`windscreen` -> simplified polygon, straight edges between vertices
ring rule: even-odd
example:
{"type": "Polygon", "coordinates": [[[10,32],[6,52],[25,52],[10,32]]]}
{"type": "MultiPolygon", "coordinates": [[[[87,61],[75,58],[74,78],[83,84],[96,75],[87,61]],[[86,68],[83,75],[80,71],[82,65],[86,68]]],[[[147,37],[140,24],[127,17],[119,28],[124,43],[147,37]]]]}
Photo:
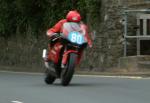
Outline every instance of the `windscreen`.
{"type": "Polygon", "coordinates": [[[72,22],[66,22],[68,23],[64,23],[63,27],[63,31],[62,29],[64,35],[67,36],[69,33],[74,31],[79,32],[82,34],[82,31],[80,27],[80,24],[72,22]]]}

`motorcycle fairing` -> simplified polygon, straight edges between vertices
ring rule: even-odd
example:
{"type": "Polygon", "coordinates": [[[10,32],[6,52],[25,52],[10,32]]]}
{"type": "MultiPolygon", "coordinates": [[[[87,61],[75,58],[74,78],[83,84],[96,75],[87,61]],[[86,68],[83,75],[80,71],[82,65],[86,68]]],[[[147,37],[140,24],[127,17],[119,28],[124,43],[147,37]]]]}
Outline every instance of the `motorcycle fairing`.
{"type": "Polygon", "coordinates": [[[60,42],[57,42],[51,49],[48,54],[48,60],[53,61],[56,65],[58,63],[60,56],[60,52],[63,46],[60,42]]]}

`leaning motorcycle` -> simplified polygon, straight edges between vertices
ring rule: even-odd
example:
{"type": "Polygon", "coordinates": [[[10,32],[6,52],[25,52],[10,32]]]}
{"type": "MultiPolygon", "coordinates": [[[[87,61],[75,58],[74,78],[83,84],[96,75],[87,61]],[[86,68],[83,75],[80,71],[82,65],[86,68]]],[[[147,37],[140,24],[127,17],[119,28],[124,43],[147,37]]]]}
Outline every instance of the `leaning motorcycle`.
{"type": "Polygon", "coordinates": [[[64,86],[70,85],[69,84],[72,78],[75,71],[75,67],[80,63],[80,60],[82,56],[82,53],[84,49],[87,45],[87,41],[85,37],[85,31],[80,28],[80,24],[71,22],[67,22],[69,23],[64,23],[62,33],[58,34],[55,34],[54,39],[53,37],[50,41],[51,43],[49,44],[51,48],[48,50],[44,49],[43,52],[43,58],[48,58],[48,61],[44,61],[46,69],[45,74],[45,83],[48,84],[52,84],[55,80],[59,78],[61,80],[61,84],[64,86]],[[47,52],[48,51],[50,52],[47,52]]]}

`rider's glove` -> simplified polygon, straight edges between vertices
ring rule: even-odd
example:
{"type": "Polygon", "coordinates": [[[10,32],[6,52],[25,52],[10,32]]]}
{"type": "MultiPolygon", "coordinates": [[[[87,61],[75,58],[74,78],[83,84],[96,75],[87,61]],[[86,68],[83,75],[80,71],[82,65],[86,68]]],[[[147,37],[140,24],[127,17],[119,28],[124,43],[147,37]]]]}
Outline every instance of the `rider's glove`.
{"type": "Polygon", "coordinates": [[[51,32],[47,32],[46,35],[50,38],[56,33],[51,32]]]}
{"type": "Polygon", "coordinates": [[[92,44],[91,40],[88,40],[88,44],[90,48],[92,48],[92,44]]]}
{"type": "Polygon", "coordinates": [[[92,48],[92,44],[88,46],[90,47],[91,48],[92,48]]]}
{"type": "Polygon", "coordinates": [[[52,40],[58,38],[59,36],[59,34],[57,33],[53,33],[51,37],[52,40]]]}

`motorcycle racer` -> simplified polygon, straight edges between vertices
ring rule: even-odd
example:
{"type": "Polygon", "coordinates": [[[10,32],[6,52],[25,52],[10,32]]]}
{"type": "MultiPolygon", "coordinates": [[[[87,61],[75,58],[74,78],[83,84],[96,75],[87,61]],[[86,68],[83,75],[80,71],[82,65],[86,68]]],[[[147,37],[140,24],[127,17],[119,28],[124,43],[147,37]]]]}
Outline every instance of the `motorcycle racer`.
{"type": "Polygon", "coordinates": [[[62,32],[62,27],[64,23],[69,22],[73,22],[80,23],[81,29],[83,29],[85,32],[85,38],[87,39],[88,43],[89,46],[92,47],[92,42],[90,38],[88,33],[88,29],[87,25],[86,25],[81,21],[81,17],[80,13],[75,10],[71,11],[70,10],[66,16],[66,19],[63,19],[57,22],[52,28],[48,29],[47,33],[46,33],[49,38],[50,38],[56,34],[54,33],[58,33],[62,32]]]}
{"type": "Polygon", "coordinates": [[[87,46],[92,47],[92,42],[88,34],[88,30],[87,25],[86,25],[81,21],[81,17],[79,13],[75,10],[71,11],[70,10],[66,16],[66,19],[63,19],[58,22],[51,28],[47,30],[47,35],[49,39],[48,49],[48,53],[47,54],[47,49],[44,49],[42,58],[43,57],[46,69],[45,74],[45,83],[48,84],[52,84],[55,80],[55,79],[59,78],[61,79],[61,83],[63,86],[67,86],[70,82],[73,76],[75,69],[76,65],[78,65],[79,64],[82,57],[83,52],[87,46]]]}
{"type": "MultiPolygon", "coordinates": [[[[55,24],[52,28],[48,29],[46,34],[49,39],[55,38],[56,33],[62,33],[63,29],[63,27],[62,29],[64,23],[70,22],[74,22],[79,24],[80,26],[80,27],[84,33],[85,34],[84,36],[88,43],[89,47],[92,47],[92,41],[89,36],[88,32],[88,28],[87,25],[84,24],[81,20],[81,16],[79,12],[75,10],[72,10],[68,12],[66,16],[66,19],[62,19],[55,24]]],[[[51,59],[51,55],[47,54],[49,55],[48,56],[45,60],[45,64],[47,65],[47,61],[50,61],[51,59]]],[[[49,49],[48,54],[51,49],[53,47],[51,46],[53,45],[49,44],[49,49]]],[[[82,54],[82,50],[80,53],[80,57],[82,54]]],[[[79,58],[78,63],[80,60],[79,58]]]]}

